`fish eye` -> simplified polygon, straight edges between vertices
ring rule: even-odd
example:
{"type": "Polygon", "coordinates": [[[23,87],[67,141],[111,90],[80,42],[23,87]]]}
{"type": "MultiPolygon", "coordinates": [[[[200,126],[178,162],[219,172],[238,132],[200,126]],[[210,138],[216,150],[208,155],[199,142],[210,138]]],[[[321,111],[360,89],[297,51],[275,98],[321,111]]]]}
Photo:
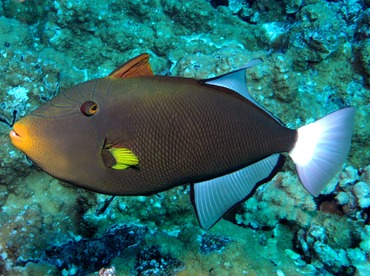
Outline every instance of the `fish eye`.
{"type": "Polygon", "coordinates": [[[97,113],[98,109],[98,105],[95,102],[91,101],[85,101],[80,107],[80,109],[81,113],[88,117],[93,115],[97,113]]]}

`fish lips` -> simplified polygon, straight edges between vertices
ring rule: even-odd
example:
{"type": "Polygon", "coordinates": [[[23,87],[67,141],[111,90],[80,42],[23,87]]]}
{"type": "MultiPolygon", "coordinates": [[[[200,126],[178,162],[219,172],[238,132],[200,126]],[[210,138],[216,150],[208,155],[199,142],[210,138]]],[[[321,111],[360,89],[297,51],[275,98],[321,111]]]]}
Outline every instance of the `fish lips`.
{"type": "Polygon", "coordinates": [[[21,124],[17,123],[13,125],[13,130],[10,131],[9,135],[12,142],[14,146],[22,150],[25,142],[26,142],[26,138],[27,136],[25,126],[21,124]]]}

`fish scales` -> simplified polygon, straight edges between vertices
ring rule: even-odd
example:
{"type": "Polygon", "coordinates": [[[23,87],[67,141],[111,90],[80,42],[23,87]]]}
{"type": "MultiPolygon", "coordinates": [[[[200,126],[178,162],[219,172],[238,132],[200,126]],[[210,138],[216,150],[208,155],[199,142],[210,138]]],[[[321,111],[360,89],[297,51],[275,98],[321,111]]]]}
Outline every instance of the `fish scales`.
{"type": "MultiPolygon", "coordinates": [[[[277,152],[290,150],[294,144],[296,137],[296,131],[285,128],[276,121],[265,115],[263,110],[254,108],[248,101],[228,90],[217,87],[200,85],[197,81],[180,78],[172,78],[156,76],[122,81],[115,80],[105,106],[109,106],[111,114],[103,115],[107,118],[116,118],[103,123],[108,129],[108,137],[112,137],[111,144],[118,143],[122,146],[131,148],[138,156],[140,160],[140,170],[135,170],[129,179],[125,171],[117,172],[117,178],[114,182],[120,181],[122,186],[122,193],[127,193],[125,183],[141,183],[131,192],[137,194],[167,189],[181,184],[197,182],[236,170],[271,154],[277,152]]],[[[100,79],[109,85],[110,80],[100,79]]],[[[105,110],[101,110],[101,117],[105,110]]]]}

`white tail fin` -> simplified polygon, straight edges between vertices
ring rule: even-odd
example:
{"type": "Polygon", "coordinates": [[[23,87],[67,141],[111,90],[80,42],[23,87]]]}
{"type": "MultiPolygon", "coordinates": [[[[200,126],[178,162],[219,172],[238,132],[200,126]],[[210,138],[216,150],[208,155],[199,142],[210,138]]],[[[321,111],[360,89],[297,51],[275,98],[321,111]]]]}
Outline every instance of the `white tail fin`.
{"type": "Polygon", "coordinates": [[[298,129],[298,138],[293,150],[289,153],[295,163],[299,177],[303,185],[312,195],[317,196],[325,186],[335,175],[339,171],[347,156],[350,148],[353,129],[354,124],[355,108],[349,107],[332,113],[320,119],[315,122],[302,127],[298,129]]]}

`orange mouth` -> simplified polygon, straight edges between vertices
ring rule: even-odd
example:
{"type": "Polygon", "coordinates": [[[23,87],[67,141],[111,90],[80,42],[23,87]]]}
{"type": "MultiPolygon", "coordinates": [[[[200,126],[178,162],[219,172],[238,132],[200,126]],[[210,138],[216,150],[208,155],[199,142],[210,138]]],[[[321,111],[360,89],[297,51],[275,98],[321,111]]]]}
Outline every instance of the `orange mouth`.
{"type": "Polygon", "coordinates": [[[17,123],[13,125],[13,130],[10,131],[9,135],[13,144],[13,145],[22,150],[23,150],[24,146],[24,143],[27,137],[26,132],[25,126],[22,124],[17,123]],[[23,143],[23,148],[22,146],[23,143]]]}
{"type": "Polygon", "coordinates": [[[22,137],[19,135],[18,134],[15,130],[11,130],[10,134],[9,134],[12,140],[13,139],[18,139],[22,137]]]}

